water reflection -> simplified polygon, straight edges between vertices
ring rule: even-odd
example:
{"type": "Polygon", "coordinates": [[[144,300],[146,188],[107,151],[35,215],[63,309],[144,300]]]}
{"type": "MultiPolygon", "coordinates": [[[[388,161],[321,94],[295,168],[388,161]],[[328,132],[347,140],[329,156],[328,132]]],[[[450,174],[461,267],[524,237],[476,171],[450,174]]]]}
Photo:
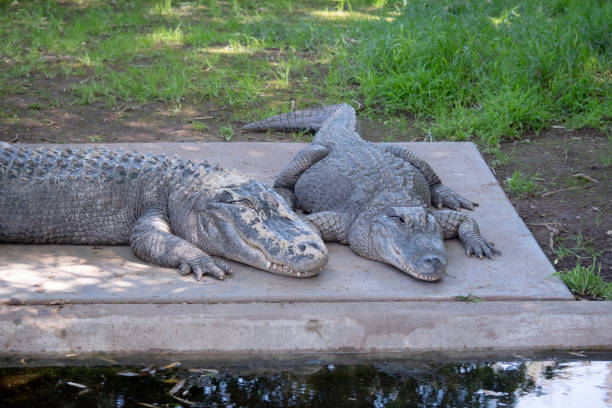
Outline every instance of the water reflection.
{"type": "Polygon", "coordinates": [[[0,407],[72,407],[85,406],[118,407],[140,406],[149,407],[342,407],[526,407],[612,407],[612,361],[510,361],[506,362],[471,362],[458,364],[393,362],[367,365],[310,365],[284,370],[261,372],[255,368],[243,369],[182,368],[172,364],[165,367],[70,367],[8,368],[0,369],[0,407]]]}
{"type": "Polygon", "coordinates": [[[525,408],[536,407],[594,407],[603,406],[612,407],[612,361],[574,362],[557,363],[550,361],[548,362],[527,362],[527,375],[531,376],[537,386],[535,392],[528,393],[521,395],[515,407],[525,408]]]}

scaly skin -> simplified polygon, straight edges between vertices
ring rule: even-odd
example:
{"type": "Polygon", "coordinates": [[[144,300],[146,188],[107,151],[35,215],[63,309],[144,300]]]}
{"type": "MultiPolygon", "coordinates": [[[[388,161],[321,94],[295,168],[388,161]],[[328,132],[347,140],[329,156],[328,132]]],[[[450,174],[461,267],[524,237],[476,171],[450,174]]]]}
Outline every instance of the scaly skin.
{"type": "Polygon", "coordinates": [[[440,179],[429,165],[404,147],[393,145],[374,145],[363,140],[359,135],[354,109],[348,105],[343,104],[279,115],[246,125],[243,130],[307,130],[316,132],[312,143],[297,154],[285,169],[277,176],[274,186],[289,202],[309,213],[306,219],[318,229],[323,239],[348,244],[360,256],[390,264],[418,279],[429,281],[439,280],[445,273],[447,261],[443,240],[459,237],[468,255],[492,258],[498,251],[480,236],[477,224],[472,218],[458,211],[462,208],[473,209],[477,204],[469,201],[442,184],[440,179]],[[434,211],[445,206],[453,210],[434,211]]]}
{"type": "Polygon", "coordinates": [[[217,256],[227,258],[278,274],[299,277],[314,276],[326,265],[328,254],[322,240],[310,226],[295,215],[280,196],[269,186],[223,169],[176,158],[171,160],[164,156],[102,149],[75,150],[69,149],[32,149],[0,142],[0,243],[45,244],[131,245],[136,255],[149,262],[168,267],[178,267],[183,274],[194,273],[198,280],[206,273],[222,280],[231,270],[217,256]]]}

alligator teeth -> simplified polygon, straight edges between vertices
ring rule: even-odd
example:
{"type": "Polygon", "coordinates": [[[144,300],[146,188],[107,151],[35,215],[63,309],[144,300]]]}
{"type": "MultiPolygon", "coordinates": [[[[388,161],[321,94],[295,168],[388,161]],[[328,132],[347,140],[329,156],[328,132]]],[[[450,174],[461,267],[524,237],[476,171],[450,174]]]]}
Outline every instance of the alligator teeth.
{"type": "Polygon", "coordinates": [[[296,275],[297,277],[301,277],[301,273],[299,272],[297,272],[296,275]]]}
{"type": "Polygon", "coordinates": [[[269,261],[267,261],[266,268],[270,268],[272,265],[273,264],[269,261]]]}

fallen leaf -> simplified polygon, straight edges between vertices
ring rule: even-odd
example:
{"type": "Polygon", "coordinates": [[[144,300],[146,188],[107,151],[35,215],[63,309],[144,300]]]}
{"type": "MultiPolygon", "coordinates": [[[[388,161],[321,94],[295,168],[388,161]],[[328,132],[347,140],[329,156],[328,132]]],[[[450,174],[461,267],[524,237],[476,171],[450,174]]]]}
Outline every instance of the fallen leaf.
{"type": "Polygon", "coordinates": [[[155,374],[156,370],[153,366],[151,366],[140,370],[141,373],[144,374],[152,375],[155,374]]]}
{"type": "Polygon", "coordinates": [[[187,370],[191,373],[208,374],[217,374],[218,372],[218,370],[212,369],[207,369],[199,368],[197,369],[189,369],[187,370]]]}
{"type": "Polygon", "coordinates": [[[181,366],[181,362],[174,362],[169,364],[168,364],[160,368],[160,370],[165,370],[173,368],[180,367],[181,366]]]}
{"type": "Polygon", "coordinates": [[[496,392],[491,390],[481,389],[475,392],[480,395],[484,395],[494,397],[499,397],[506,396],[509,394],[505,392],[496,392]]]}
{"type": "Polygon", "coordinates": [[[87,389],[88,387],[84,385],[79,383],[67,381],[66,384],[71,386],[83,389],[87,389]]]}
{"type": "Polygon", "coordinates": [[[139,374],[132,372],[120,372],[115,375],[127,377],[132,377],[139,376],[139,374]]]}
{"type": "Polygon", "coordinates": [[[192,406],[196,405],[196,403],[189,400],[178,397],[175,395],[169,394],[170,396],[183,403],[188,405],[192,406]]]}
{"type": "Polygon", "coordinates": [[[182,388],[185,383],[186,380],[184,379],[175,384],[175,386],[168,392],[172,395],[176,393],[182,388]]]}
{"type": "Polygon", "coordinates": [[[470,293],[468,296],[464,296],[460,295],[455,297],[455,300],[459,301],[468,302],[483,302],[486,300],[485,299],[471,295],[470,293]]]}

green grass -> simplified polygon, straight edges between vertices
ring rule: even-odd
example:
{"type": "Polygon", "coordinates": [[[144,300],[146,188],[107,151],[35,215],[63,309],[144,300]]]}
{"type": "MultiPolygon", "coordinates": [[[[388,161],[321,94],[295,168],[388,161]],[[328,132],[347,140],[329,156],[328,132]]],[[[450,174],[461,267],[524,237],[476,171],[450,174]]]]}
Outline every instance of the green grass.
{"type": "Polygon", "coordinates": [[[592,240],[583,237],[580,232],[578,235],[567,238],[557,238],[556,246],[554,250],[554,254],[555,258],[553,262],[555,265],[560,261],[570,256],[571,256],[579,260],[586,258],[593,258],[601,256],[602,252],[596,249],[593,245],[592,240]]]}
{"type": "Polygon", "coordinates": [[[184,104],[230,106],[234,113],[232,120],[250,120],[288,109],[294,99],[297,107],[356,100],[364,106],[364,116],[385,115],[385,129],[406,132],[406,113],[434,140],[475,140],[495,148],[501,140],[515,139],[528,130],[538,131],[554,123],[574,128],[586,126],[606,128],[612,119],[612,2],[601,0],[500,0],[308,1],[256,0],[230,1],[197,0],[189,2],[165,0],[139,0],[110,2],[91,0],[0,1],[0,91],[3,95],[30,94],[44,81],[53,80],[58,89],[66,89],[70,100],[55,102],[83,104],[102,103],[109,107],[128,102],[147,103],[163,102],[179,110],[184,104]]]}
{"type": "Polygon", "coordinates": [[[205,132],[210,129],[209,128],[206,124],[200,121],[197,121],[195,120],[191,122],[192,126],[192,127],[195,131],[204,132],[205,132]]]}
{"type": "Polygon", "coordinates": [[[607,151],[599,155],[599,161],[604,167],[612,166],[612,135],[610,134],[609,133],[608,140],[608,144],[607,151]]]}
{"type": "Polygon", "coordinates": [[[505,180],[505,184],[506,190],[513,196],[517,198],[525,198],[534,195],[539,189],[539,188],[535,181],[534,176],[524,175],[519,170],[515,170],[512,176],[505,180]]]}
{"type": "Polygon", "coordinates": [[[612,282],[605,283],[600,276],[601,268],[601,264],[597,265],[596,258],[593,258],[593,263],[589,266],[582,266],[579,261],[573,269],[568,269],[557,272],[555,275],[560,277],[572,292],[575,295],[580,298],[589,298],[601,300],[612,300],[612,282]]]}
{"type": "Polygon", "coordinates": [[[231,141],[234,135],[234,131],[232,127],[229,125],[225,126],[224,126],[219,129],[219,135],[227,142],[231,141]]]}

